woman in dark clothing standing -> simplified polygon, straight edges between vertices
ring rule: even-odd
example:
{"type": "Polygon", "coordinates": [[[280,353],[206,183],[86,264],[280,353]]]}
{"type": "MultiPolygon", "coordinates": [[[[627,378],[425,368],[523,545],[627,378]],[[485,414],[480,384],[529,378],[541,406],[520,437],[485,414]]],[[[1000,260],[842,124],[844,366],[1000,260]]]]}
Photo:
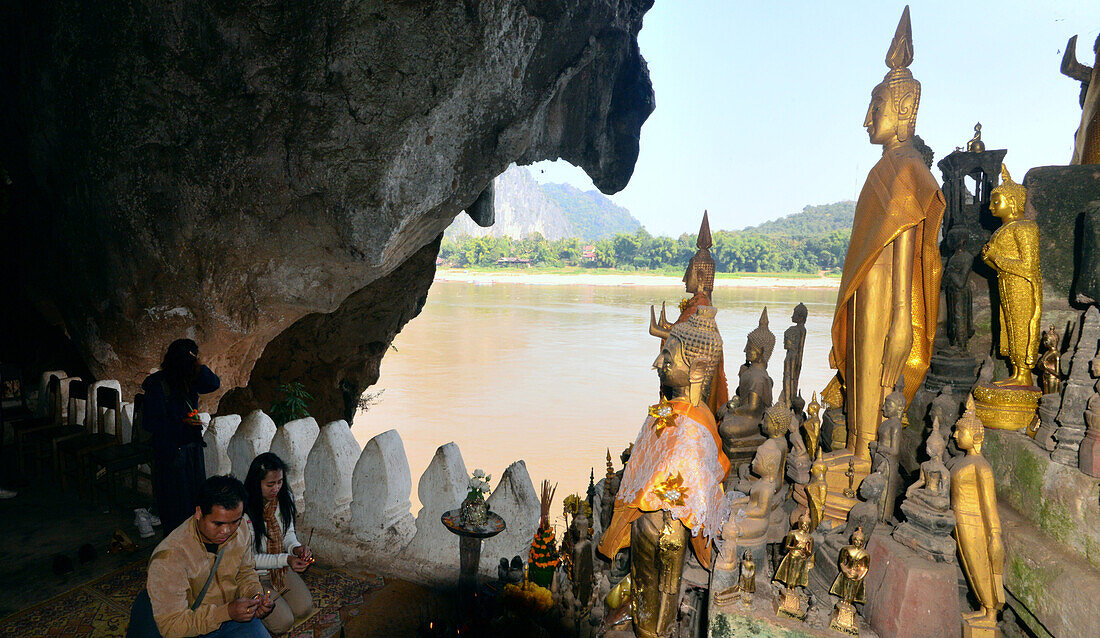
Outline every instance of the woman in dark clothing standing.
{"type": "Polygon", "coordinates": [[[209,368],[199,362],[197,344],[191,339],[179,339],[170,344],[161,364],[160,370],[147,377],[142,384],[144,394],[143,427],[151,433],[154,452],[154,482],[157,504],[165,536],[194,514],[198,491],[206,477],[202,437],[202,423],[198,416],[198,395],[215,391],[220,387],[220,380],[209,368]]]}

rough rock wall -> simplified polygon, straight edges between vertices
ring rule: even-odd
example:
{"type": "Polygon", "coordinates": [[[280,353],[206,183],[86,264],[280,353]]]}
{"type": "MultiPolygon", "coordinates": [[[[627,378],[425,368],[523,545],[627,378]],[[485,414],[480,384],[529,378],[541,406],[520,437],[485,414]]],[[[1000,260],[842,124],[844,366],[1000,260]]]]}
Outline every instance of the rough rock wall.
{"type": "MultiPolygon", "coordinates": [[[[107,3],[16,0],[0,4],[0,162],[12,179],[10,212],[0,219],[9,284],[71,337],[95,377],[119,379],[129,395],[175,337],[193,336],[227,388],[247,385],[256,360],[289,361],[285,346],[313,349],[314,343],[277,337],[308,315],[335,313],[354,294],[359,308],[379,306],[377,318],[410,317],[409,304],[370,296],[370,284],[393,272],[438,235],[507,165],[561,157],[585,169],[604,193],[623,189],[636,162],[640,127],[653,108],[653,92],[635,39],[652,0],[266,1],[235,3],[213,0],[125,0],[107,3]]],[[[356,334],[342,346],[360,351],[341,365],[356,386],[368,381],[384,348],[361,349],[356,334]]],[[[421,261],[411,295],[419,300],[430,260],[421,261]]],[[[256,386],[249,400],[268,404],[267,384],[256,386]]]]}

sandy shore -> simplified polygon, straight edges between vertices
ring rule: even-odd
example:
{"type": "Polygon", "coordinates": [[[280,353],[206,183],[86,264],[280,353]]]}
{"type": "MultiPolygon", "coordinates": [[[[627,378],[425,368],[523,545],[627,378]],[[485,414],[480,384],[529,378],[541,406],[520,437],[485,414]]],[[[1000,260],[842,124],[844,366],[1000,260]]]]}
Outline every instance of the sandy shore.
{"type": "MultiPolygon", "coordinates": [[[[450,281],[483,284],[506,283],[536,285],[640,286],[666,286],[679,287],[683,285],[681,279],[677,277],[637,273],[633,274],[526,273],[513,270],[504,270],[497,272],[477,272],[460,269],[438,269],[434,281],[450,281]]],[[[714,286],[728,288],[839,288],[840,279],[827,277],[789,278],[762,276],[746,276],[731,278],[716,278],[714,286]]]]}

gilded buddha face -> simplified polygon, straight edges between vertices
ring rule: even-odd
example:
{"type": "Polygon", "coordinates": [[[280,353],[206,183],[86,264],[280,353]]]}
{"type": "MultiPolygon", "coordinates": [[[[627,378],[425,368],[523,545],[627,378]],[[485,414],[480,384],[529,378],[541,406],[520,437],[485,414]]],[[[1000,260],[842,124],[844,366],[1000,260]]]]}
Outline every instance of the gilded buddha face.
{"type": "Polygon", "coordinates": [[[692,258],[689,262],[683,278],[686,292],[694,294],[699,292],[701,278],[696,268],[694,258],[692,258]]]}
{"type": "Polygon", "coordinates": [[[990,209],[993,215],[1005,221],[1015,219],[1018,215],[1017,206],[1014,200],[1009,198],[1004,193],[995,191],[991,194],[990,209]]]}
{"type": "Polygon", "coordinates": [[[870,143],[892,149],[912,137],[912,128],[911,115],[907,118],[899,110],[914,115],[913,96],[907,93],[898,100],[894,94],[895,89],[883,82],[874,88],[863,126],[867,129],[870,143]]]}
{"type": "Polygon", "coordinates": [[[657,371],[662,386],[670,388],[686,388],[690,382],[690,366],[686,358],[682,344],[675,336],[669,336],[665,341],[657,358],[652,365],[657,371]]]}

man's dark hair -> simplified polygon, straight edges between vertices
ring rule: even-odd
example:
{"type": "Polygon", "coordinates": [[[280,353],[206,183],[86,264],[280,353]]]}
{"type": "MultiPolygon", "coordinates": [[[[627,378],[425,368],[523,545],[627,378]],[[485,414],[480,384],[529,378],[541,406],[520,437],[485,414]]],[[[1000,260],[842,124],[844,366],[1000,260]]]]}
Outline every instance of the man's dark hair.
{"type": "Polygon", "coordinates": [[[217,475],[207,478],[199,489],[197,503],[204,515],[210,515],[215,504],[226,509],[233,509],[247,501],[247,493],[241,481],[230,475],[217,475]]]}

